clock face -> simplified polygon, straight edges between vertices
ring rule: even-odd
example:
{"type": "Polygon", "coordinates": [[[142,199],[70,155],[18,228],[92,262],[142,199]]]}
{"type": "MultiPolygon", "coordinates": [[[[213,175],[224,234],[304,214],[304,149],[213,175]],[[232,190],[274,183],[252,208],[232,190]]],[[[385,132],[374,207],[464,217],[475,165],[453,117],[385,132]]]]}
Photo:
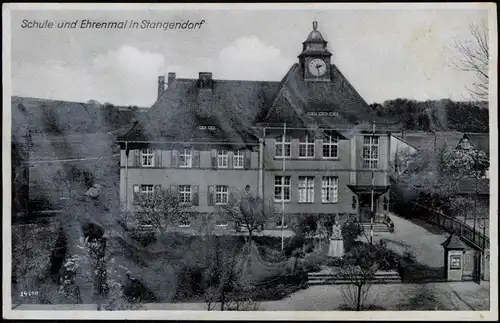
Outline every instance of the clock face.
{"type": "Polygon", "coordinates": [[[311,60],[308,65],[309,72],[314,76],[320,76],[324,75],[327,69],[325,61],[321,60],[323,59],[316,58],[312,60],[311,60]]]}

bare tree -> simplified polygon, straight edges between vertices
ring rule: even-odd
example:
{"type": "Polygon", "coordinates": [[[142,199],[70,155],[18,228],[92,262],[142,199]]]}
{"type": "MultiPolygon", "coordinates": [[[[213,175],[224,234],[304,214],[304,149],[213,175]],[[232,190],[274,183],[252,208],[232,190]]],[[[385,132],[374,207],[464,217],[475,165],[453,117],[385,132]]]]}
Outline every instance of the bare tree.
{"type": "Polygon", "coordinates": [[[210,264],[205,274],[205,287],[204,298],[208,311],[218,309],[222,311],[229,310],[244,311],[258,309],[258,303],[252,300],[252,287],[247,284],[242,278],[242,274],[244,269],[244,257],[241,256],[239,248],[226,247],[221,244],[218,237],[210,235],[206,241],[209,242],[210,264]]]}
{"type": "Polygon", "coordinates": [[[458,53],[458,58],[452,62],[453,66],[459,70],[474,73],[476,77],[476,81],[469,87],[467,89],[475,99],[486,101],[488,100],[488,84],[489,78],[488,74],[489,68],[489,60],[488,29],[487,22],[483,20],[479,23],[474,23],[469,26],[469,34],[467,38],[463,39],[459,39],[455,41],[455,48],[458,53]]]}
{"type": "Polygon", "coordinates": [[[237,192],[230,195],[228,204],[219,206],[219,211],[225,214],[233,220],[239,225],[243,226],[248,232],[247,242],[250,244],[254,232],[262,229],[268,220],[274,217],[274,208],[273,204],[268,202],[262,198],[254,196],[247,187],[244,192],[240,193],[237,192]]]}
{"type": "Polygon", "coordinates": [[[363,305],[368,297],[370,288],[375,275],[380,265],[379,263],[383,259],[378,259],[376,246],[368,245],[364,248],[353,248],[346,256],[346,262],[342,269],[341,274],[344,280],[348,283],[342,287],[342,296],[348,307],[357,311],[363,310],[363,305]]]}
{"type": "Polygon", "coordinates": [[[136,193],[134,197],[134,202],[138,208],[138,213],[139,221],[150,224],[163,235],[167,232],[167,230],[171,225],[178,224],[184,221],[189,217],[188,206],[181,202],[180,196],[174,191],[170,189],[164,189],[156,187],[152,193],[136,193]]]}

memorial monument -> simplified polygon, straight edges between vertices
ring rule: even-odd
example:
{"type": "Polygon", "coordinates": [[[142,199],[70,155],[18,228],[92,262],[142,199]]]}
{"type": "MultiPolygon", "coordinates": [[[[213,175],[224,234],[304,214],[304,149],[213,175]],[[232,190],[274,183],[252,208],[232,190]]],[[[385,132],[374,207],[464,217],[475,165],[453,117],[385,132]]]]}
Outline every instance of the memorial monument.
{"type": "Polygon", "coordinates": [[[341,231],[341,228],[337,221],[336,222],[332,228],[332,234],[330,237],[330,244],[329,249],[328,256],[333,257],[338,257],[340,258],[344,256],[344,246],[343,239],[341,231]]]}

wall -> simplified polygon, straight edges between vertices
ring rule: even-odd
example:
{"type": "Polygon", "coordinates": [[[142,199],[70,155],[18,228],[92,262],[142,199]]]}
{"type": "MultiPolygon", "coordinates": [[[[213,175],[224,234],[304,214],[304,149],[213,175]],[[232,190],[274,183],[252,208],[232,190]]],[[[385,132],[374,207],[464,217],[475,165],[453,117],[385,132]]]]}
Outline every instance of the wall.
{"type": "Polygon", "coordinates": [[[163,188],[168,188],[172,185],[198,185],[199,189],[199,206],[196,211],[203,212],[212,212],[214,208],[207,205],[208,198],[207,196],[208,186],[213,185],[226,185],[235,190],[243,190],[246,185],[250,185],[252,191],[256,193],[258,190],[258,152],[251,152],[251,162],[250,169],[214,169],[211,165],[211,160],[212,152],[207,150],[200,152],[200,166],[195,168],[188,168],[172,167],[171,158],[172,154],[171,150],[161,150],[161,164],[157,167],[135,167],[134,152],[130,151],[128,159],[122,149],[121,157],[121,176],[120,195],[123,205],[127,204],[127,210],[132,210],[133,185],[162,185],[163,188]],[[128,160],[129,167],[125,168],[125,162],[128,160]]]}

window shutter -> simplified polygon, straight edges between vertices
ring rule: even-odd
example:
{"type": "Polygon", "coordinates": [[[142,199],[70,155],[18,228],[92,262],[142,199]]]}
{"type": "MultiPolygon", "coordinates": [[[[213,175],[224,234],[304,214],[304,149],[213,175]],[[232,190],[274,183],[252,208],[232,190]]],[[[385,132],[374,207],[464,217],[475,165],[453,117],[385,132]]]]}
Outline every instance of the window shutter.
{"type": "Polygon", "coordinates": [[[299,156],[299,140],[297,139],[293,139],[292,138],[290,147],[291,149],[291,154],[290,154],[292,158],[295,158],[299,156]]]}
{"type": "Polygon", "coordinates": [[[208,199],[207,204],[208,202],[208,206],[213,206],[214,204],[215,196],[215,190],[214,186],[208,186],[208,190],[207,195],[208,199]]]}
{"type": "Polygon", "coordinates": [[[322,159],[323,155],[323,140],[320,140],[316,139],[315,142],[315,159],[322,159]]]}
{"type": "Polygon", "coordinates": [[[157,167],[162,167],[162,150],[155,150],[155,157],[154,166],[157,167]]]}
{"type": "Polygon", "coordinates": [[[178,167],[178,157],[179,155],[178,150],[174,149],[172,149],[171,154],[171,167],[178,167]]]}
{"type": "Polygon", "coordinates": [[[228,168],[231,169],[233,168],[233,158],[234,154],[233,151],[228,151],[228,168]]]}
{"type": "Polygon", "coordinates": [[[193,150],[193,167],[195,168],[199,168],[200,166],[200,151],[198,150],[193,150]]]}
{"type": "Polygon", "coordinates": [[[217,167],[217,151],[216,149],[212,149],[212,151],[211,164],[212,168],[216,169],[217,167]]]}
{"type": "Polygon", "coordinates": [[[244,168],[247,169],[251,169],[251,151],[245,150],[244,153],[244,168]]]}
{"type": "Polygon", "coordinates": [[[133,204],[136,204],[137,203],[137,199],[140,192],[139,189],[139,185],[133,185],[133,204]]]}
{"type": "Polygon", "coordinates": [[[199,190],[198,185],[193,185],[192,188],[192,204],[196,206],[200,205],[199,204],[199,190]]]}
{"type": "Polygon", "coordinates": [[[137,167],[141,167],[140,154],[140,149],[135,149],[134,152],[134,166],[137,167]]]}

